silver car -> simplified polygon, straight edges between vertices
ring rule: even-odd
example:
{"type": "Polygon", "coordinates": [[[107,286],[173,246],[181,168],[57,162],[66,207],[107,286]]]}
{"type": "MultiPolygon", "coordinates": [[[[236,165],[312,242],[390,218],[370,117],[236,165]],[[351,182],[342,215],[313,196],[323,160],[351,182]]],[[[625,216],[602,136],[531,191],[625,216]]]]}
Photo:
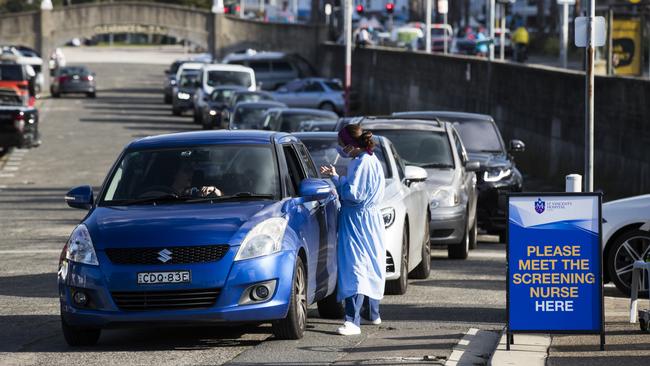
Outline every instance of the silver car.
{"type": "Polygon", "coordinates": [[[429,195],[428,199],[430,210],[430,235],[432,244],[447,245],[449,258],[462,259],[467,258],[469,249],[476,247],[477,228],[476,219],[477,193],[476,186],[477,180],[474,172],[479,169],[480,163],[469,160],[461,139],[451,123],[428,120],[365,117],[359,122],[362,127],[391,140],[406,164],[420,167],[426,169],[428,176],[426,183],[429,195]]]}
{"type": "MultiPolygon", "coordinates": [[[[425,169],[413,166],[406,166],[389,140],[382,137],[376,137],[378,144],[374,151],[383,166],[386,180],[386,186],[384,198],[380,205],[386,229],[386,249],[387,253],[386,274],[386,294],[402,294],[406,292],[409,274],[412,278],[424,279],[428,277],[430,269],[430,250],[428,230],[429,208],[426,186],[422,183],[428,178],[425,169]]],[[[341,158],[336,149],[338,142],[337,132],[304,132],[294,134],[304,143],[317,166],[334,165],[339,175],[346,175],[349,159],[341,158]]]]}
{"type": "Polygon", "coordinates": [[[344,110],[344,92],[340,82],[336,79],[314,78],[306,78],[292,81],[281,87],[276,91],[272,93],[275,99],[286,104],[290,107],[301,108],[313,108],[327,110],[341,114],[344,110]]]}

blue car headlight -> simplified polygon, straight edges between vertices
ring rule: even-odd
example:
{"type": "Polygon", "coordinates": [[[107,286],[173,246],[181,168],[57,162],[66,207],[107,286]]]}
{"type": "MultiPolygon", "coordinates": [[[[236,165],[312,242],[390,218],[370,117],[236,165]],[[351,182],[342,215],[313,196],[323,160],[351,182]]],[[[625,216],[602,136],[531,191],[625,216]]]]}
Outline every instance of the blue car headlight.
{"type": "Polygon", "coordinates": [[[73,231],[66,246],[66,259],[74,262],[92,265],[99,265],[90,235],[85,225],[79,224],[73,231]]]}
{"type": "Polygon", "coordinates": [[[282,239],[287,226],[287,220],[283,218],[270,218],[258,224],[249,231],[239,248],[235,261],[253,258],[272,254],[280,251],[282,239]]]}
{"type": "Polygon", "coordinates": [[[483,176],[483,180],[486,182],[496,182],[506,178],[510,177],[512,173],[512,169],[506,168],[508,169],[499,169],[490,171],[490,170],[484,172],[483,176]]]}

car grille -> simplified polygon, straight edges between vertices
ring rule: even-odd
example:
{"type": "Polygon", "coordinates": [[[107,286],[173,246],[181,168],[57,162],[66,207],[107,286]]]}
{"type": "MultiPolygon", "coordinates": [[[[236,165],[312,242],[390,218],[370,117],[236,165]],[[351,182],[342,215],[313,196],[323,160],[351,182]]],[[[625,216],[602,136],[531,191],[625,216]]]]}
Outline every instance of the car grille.
{"type": "Polygon", "coordinates": [[[220,293],[220,289],[197,289],[195,290],[169,291],[150,291],[128,292],[112,292],[111,294],[116,304],[121,310],[130,311],[172,310],[187,309],[207,308],[214,305],[220,293]]]}
{"type": "Polygon", "coordinates": [[[394,273],[395,271],[395,267],[394,260],[390,252],[387,251],[386,254],[386,272],[389,273],[394,273]]]}
{"type": "Polygon", "coordinates": [[[115,264],[129,265],[142,264],[181,264],[202,263],[218,261],[226,254],[229,249],[229,245],[215,245],[211,246],[172,247],[158,248],[112,248],[106,249],[106,253],[111,262],[115,264]],[[166,261],[159,259],[159,257],[164,257],[159,253],[164,250],[167,250],[168,256],[172,258],[166,261]]]}

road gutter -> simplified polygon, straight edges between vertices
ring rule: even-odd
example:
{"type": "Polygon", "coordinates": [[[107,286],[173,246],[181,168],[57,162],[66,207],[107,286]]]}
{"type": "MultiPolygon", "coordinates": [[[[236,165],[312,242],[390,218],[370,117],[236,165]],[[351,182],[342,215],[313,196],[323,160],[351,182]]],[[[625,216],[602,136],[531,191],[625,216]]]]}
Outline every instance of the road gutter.
{"type": "Polygon", "coordinates": [[[454,366],[487,365],[491,355],[497,345],[499,334],[495,332],[480,330],[476,328],[470,328],[454,348],[451,354],[445,364],[445,366],[454,366]]]}

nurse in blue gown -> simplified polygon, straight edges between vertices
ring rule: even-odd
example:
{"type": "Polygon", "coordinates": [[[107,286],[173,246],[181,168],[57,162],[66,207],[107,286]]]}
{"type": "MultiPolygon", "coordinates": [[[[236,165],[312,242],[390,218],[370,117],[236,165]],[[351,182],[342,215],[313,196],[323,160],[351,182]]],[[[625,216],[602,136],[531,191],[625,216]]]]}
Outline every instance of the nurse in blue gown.
{"type": "Polygon", "coordinates": [[[331,177],[336,186],[341,204],[338,228],[338,301],[345,300],[345,321],[343,326],[338,329],[339,334],[346,335],[360,334],[361,312],[364,307],[364,322],[376,325],[381,323],[379,312],[379,302],[383,297],[385,282],[385,232],[384,222],[378,204],[383,200],[385,181],[382,165],[373,153],[375,144],[370,131],[364,131],[357,125],[348,125],[339,132],[339,143],[338,150],[341,156],[351,158],[347,176],[339,177],[333,166],[321,167],[321,173],[331,177]]]}

